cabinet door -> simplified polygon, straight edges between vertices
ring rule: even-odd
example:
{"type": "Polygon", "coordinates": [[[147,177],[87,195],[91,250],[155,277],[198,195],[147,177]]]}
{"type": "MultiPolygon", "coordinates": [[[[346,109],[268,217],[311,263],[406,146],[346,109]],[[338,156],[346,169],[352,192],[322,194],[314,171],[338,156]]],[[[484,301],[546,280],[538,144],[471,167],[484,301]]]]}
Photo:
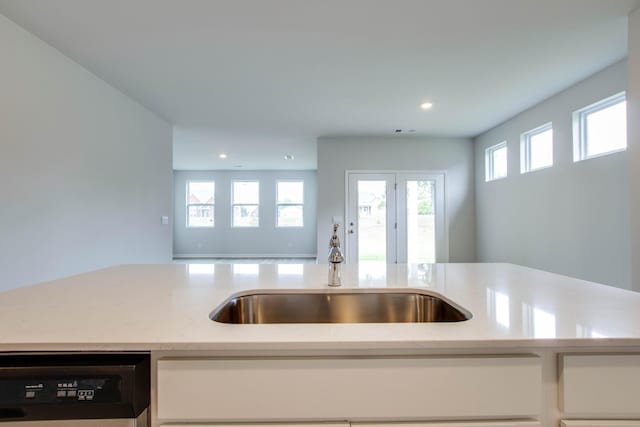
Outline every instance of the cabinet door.
{"type": "Polygon", "coordinates": [[[418,423],[351,423],[351,427],[541,427],[540,423],[536,421],[487,421],[477,422],[472,421],[468,422],[458,422],[418,423]]]}
{"type": "MultiPolygon", "coordinates": [[[[541,427],[540,423],[536,421],[504,421],[474,422],[469,422],[406,423],[393,422],[383,423],[301,423],[292,424],[282,423],[268,424],[268,427],[541,427]]],[[[189,424],[172,424],[163,424],[159,427],[265,427],[265,424],[203,424],[199,423],[189,424]]],[[[580,424],[581,427],[591,426],[604,427],[629,427],[636,426],[639,424],[580,424]]],[[[572,424],[567,424],[567,426],[575,426],[572,424]]]]}
{"type": "MultiPolygon", "coordinates": [[[[168,424],[163,424],[159,427],[265,427],[265,424],[205,424],[199,423],[179,424],[172,423],[168,424]]],[[[268,424],[268,427],[350,427],[349,423],[342,422],[344,423],[272,423],[268,424]]]]}
{"type": "Polygon", "coordinates": [[[539,357],[533,356],[474,356],[468,357],[279,359],[191,359],[158,361],[158,418],[163,422],[205,421],[253,423],[287,420],[305,421],[326,420],[393,420],[402,421],[438,419],[510,418],[515,419],[537,418],[541,405],[541,370],[539,357]]]}
{"type": "MultiPolygon", "coordinates": [[[[493,422],[449,422],[427,423],[396,423],[392,422],[384,423],[303,423],[292,424],[282,423],[268,424],[268,427],[540,427],[540,423],[533,421],[497,421],[493,422]]],[[[162,424],[160,427],[265,427],[265,424],[203,424],[199,423],[195,424],[172,424],[162,424]]],[[[597,425],[599,427],[609,427],[609,424],[597,425]]],[[[632,424],[623,424],[626,426],[632,426],[632,424]]],[[[621,424],[616,426],[624,426],[621,424]]]]}
{"type": "Polygon", "coordinates": [[[562,360],[561,381],[561,408],[566,418],[592,419],[596,418],[609,419],[640,419],[640,355],[565,355],[562,360]]]}
{"type": "Polygon", "coordinates": [[[563,420],[561,423],[561,427],[640,427],[640,420],[563,420]]]}

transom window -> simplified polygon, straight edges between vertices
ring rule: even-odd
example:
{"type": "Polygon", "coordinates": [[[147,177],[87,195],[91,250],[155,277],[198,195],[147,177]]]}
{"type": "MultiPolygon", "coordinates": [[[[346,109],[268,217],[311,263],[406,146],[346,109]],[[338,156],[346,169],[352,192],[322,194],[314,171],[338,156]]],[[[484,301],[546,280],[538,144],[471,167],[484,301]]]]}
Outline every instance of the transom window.
{"type": "Polygon", "coordinates": [[[507,145],[506,140],[500,143],[486,149],[485,154],[485,180],[490,181],[506,177],[507,175],[507,145]]]}
{"type": "Polygon", "coordinates": [[[574,161],[579,161],[625,150],[627,146],[627,136],[626,93],[622,92],[588,106],[573,113],[574,141],[574,161]]]}
{"type": "Polygon", "coordinates": [[[232,186],[232,227],[259,227],[259,181],[233,181],[232,186]]]}
{"type": "Polygon", "coordinates": [[[187,181],[187,198],[186,202],[187,214],[187,227],[214,227],[214,218],[215,182],[211,181],[187,181]]]}
{"type": "Polygon", "coordinates": [[[553,132],[552,123],[546,124],[524,133],[521,136],[521,173],[524,173],[553,166],[553,132]]]}
{"type": "Polygon", "coordinates": [[[303,215],[304,211],[304,185],[303,181],[278,181],[276,186],[277,220],[277,227],[304,227],[303,215]]]}

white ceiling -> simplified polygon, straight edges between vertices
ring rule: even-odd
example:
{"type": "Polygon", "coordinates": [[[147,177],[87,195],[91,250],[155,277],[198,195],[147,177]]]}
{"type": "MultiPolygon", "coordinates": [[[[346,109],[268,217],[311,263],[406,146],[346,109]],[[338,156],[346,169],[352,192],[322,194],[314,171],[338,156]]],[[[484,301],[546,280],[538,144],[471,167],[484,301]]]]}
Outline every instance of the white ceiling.
{"type": "Polygon", "coordinates": [[[412,135],[473,137],[626,55],[627,13],[640,4],[638,0],[0,0],[0,12],[174,124],[174,169],[315,169],[317,136],[392,135],[395,129],[416,130],[412,135]],[[435,102],[432,111],[422,111],[418,106],[424,99],[435,102]],[[227,152],[229,159],[218,160],[219,152],[227,152]],[[284,161],[284,154],[294,154],[295,160],[284,161]]]}

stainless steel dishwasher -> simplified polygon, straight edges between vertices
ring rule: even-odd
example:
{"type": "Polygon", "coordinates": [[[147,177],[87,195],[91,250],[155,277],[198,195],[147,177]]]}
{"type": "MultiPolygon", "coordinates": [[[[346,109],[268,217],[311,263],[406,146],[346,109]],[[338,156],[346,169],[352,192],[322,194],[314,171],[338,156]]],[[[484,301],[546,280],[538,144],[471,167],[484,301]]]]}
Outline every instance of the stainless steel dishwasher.
{"type": "Polygon", "coordinates": [[[150,354],[129,353],[109,354],[95,354],[76,353],[72,354],[0,354],[0,427],[149,427],[148,409],[150,396],[150,354]]]}

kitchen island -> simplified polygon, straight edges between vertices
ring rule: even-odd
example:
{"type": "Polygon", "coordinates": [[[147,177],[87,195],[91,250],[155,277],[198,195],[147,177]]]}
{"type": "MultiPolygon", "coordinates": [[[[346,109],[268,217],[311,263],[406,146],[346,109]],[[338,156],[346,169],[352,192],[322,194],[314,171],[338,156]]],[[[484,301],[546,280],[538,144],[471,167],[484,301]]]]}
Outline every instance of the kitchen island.
{"type": "Polygon", "coordinates": [[[274,423],[306,425],[322,423],[362,424],[371,427],[400,423],[428,426],[521,426],[640,425],[640,294],[510,264],[344,265],[342,288],[377,288],[420,289],[443,296],[472,313],[470,320],[448,323],[330,324],[285,324],[237,325],[212,322],[208,315],[234,293],[254,289],[327,289],[327,266],[308,264],[190,264],[120,266],[15,290],[0,293],[0,352],[119,351],[151,351],[153,368],[152,417],[153,426],[274,423]]]}

